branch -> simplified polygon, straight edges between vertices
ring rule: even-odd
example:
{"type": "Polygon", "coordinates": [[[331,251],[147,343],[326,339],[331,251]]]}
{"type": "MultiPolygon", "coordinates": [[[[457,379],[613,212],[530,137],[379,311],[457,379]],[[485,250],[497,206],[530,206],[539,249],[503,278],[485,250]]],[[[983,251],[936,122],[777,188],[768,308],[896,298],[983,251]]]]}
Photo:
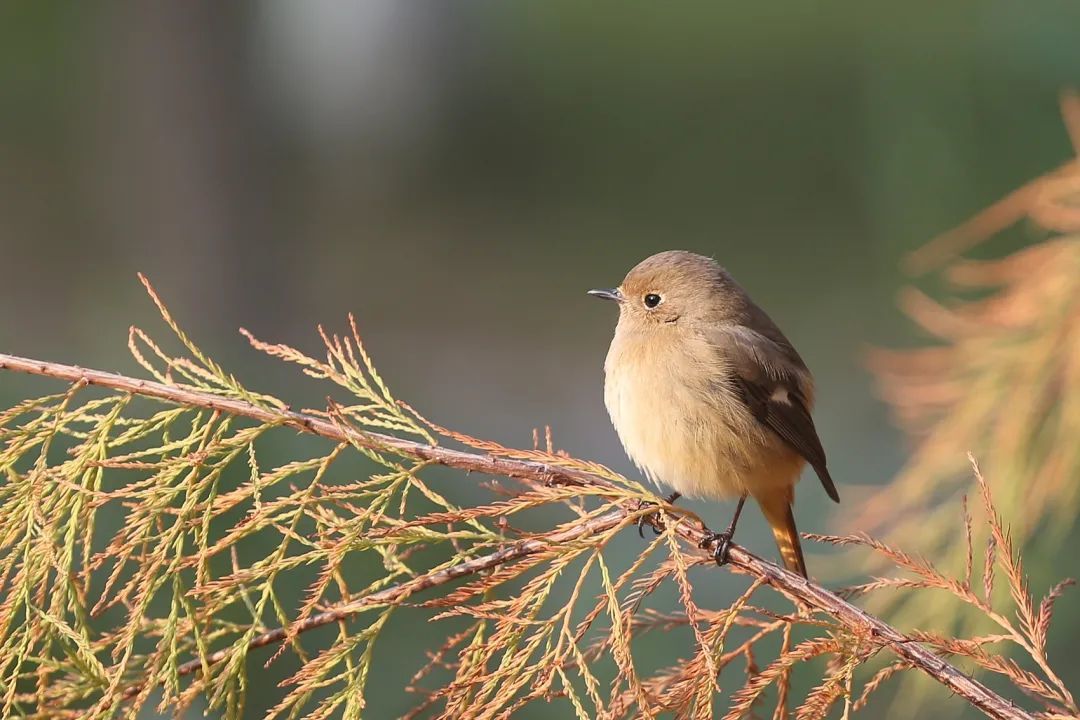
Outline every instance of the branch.
{"type": "MultiPolygon", "coordinates": [[[[406,456],[462,470],[531,480],[553,485],[608,486],[610,482],[589,473],[542,463],[453,450],[372,432],[361,432],[298,412],[265,408],[243,401],[156,382],[50,362],[44,362],[0,353],[0,369],[108,388],[188,407],[200,407],[271,424],[286,426],[337,442],[346,442],[376,450],[389,450],[406,456]]],[[[854,633],[890,649],[900,658],[919,669],[993,718],[1003,720],[1034,720],[1033,716],[999,695],[898,630],[805,578],[758,558],[735,544],[729,552],[730,564],[820,612],[828,614],[854,633]]],[[[289,635],[338,621],[372,605],[385,605],[405,599],[414,593],[542,551],[549,543],[565,541],[610,529],[641,509],[636,502],[626,502],[616,510],[547,537],[521,541],[496,552],[432,572],[314,616],[289,629],[279,628],[259,635],[248,644],[252,649],[281,641],[289,635]]],[[[695,548],[706,538],[709,529],[680,522],[672,530],[695,548]]],[[[191,674],[202,666],[201,659],[181,666],[181,674],[191,674]]],[[[225,650],[208,656],[207,663],[216,663],[228,656],[225,650]]],[[[126,697],[138,692],[138,687],[127,690],[126,697]]]]}

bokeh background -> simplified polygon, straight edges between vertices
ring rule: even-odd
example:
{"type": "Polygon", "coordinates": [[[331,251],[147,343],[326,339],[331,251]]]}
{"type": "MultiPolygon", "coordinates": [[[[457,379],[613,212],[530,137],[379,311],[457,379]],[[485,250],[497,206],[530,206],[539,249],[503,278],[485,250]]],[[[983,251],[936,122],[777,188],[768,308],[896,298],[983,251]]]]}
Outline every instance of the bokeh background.
{"type": "MultiPolygon", "coordinates": [[[[925,341],[895,307],[904,255],[1028,179],[1058,165],[1072,154],[1059,110],[1058,91],[1080,82],[1080,5],[1065,2],[807,3],[625,4],[278,0],[258,3],[4,3],[0,8],[0,351],[136,373],[125,347],[129,324],[160,328],[134,273],[144,271],[200,345],[249,384],[304,405],[322,400],[295,372],[251,351],[236,330],[316,351],[315,323],[338,327],[352,310],[380,370],[397,394],[443,425],[510,445],[530,445],[532,428],[551,423],[559,448],[631,472],[603,409],[601,368],[616,312],[584,295],[587,288],[615,285],[631,265],[655,251],[682,247],[714,256],[729,268],[789,335],[819,379],[818,426],[843,494],[858,498],[889,481],[905,461],[905,445],[876,396],[862,354],[871,345],[903,346],[925,341]]],[[[797,513],[803,529],[826,531],[838,522],[824,495],[810,481],[802,487],[797,513]]],[[[395,686],[397,660],[418,667],[424,638],[406,638],[372,679],[373,687],[395,686]]],[[[0,404],[44,390],[43,381],[0,374],[0,404]]],[[[1058,648],[1080,640],[1080,611],[1065,601],[1057,619],[1058,648]]],[[[741,529],[741,541],[765,554],[773,548],[756,510],[741,529]]],[[[994,256],[1033,241],[1022,226],[977,251],[994,256]]],[[[1035,577],[1052,579],[1078,571],[1046,558],[1028,558],[1035,577]]],[[[253,718],[275,702],[273,688],[250,697],[253,718]]],[[[388,696],[377,712],[400,712],[406,699],[388,696]]],[[[1075,687],[1080,671],[1063,657],[1063,674],[1075,687]]],[[[701,505],[701,515],[726,519],[729,509],[701,505]]]]}

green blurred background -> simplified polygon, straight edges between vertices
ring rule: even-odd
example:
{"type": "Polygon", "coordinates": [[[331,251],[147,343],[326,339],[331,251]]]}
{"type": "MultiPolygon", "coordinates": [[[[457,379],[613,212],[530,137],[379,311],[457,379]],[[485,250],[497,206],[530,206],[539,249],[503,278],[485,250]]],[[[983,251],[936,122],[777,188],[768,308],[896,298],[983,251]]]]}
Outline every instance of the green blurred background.
{"type": "MultiPolygon", "coordinates": [[[[624,4],[276,1],[259,3],[3,3],[0,21],[0,351],[136,373],[125,346],[128,324],[160,328],[134,273],[147,274],[183,325],[214,357],[248,384],[303,405],[321,404],[320,389],[248,349],[236,328],[316,352],[315,323],[338,327],[353,310],[379,369],[397,394],[443,425],[512,445],[530,445],[532,428],[551,423],[558,448],[631,472],[602,406],[602,361],[615,319],[613,309],[583,295],[587,288],[614,285],[637,260],[662,249],[685,248],[711,255],[727,266],[792,338],[819,379],[818,425],[843,495],[853,498],[888,480],[904,461],[904,446],[873,393],[859,353],[870,344],[903,345],[919,340],[894,306],[903,255],[1071,153],[1056,101],[1061,88],[1080,83],[1080,5],[1074,2],[820,3],[790,0],[771,3],[624,4]]],[[[831,527],[824,494],[807,482],[797,509],[802,529],[824,531],[831,527]]],[[[0,374],[1,403],[53,388],[42,381],[0,374]]],[[[741,541],[765,554],[773,547],[756,511],[742,529],[741,541]]],[[[390,651],[413,671],[428,641],[412,636],[390,651]]],[[[1074,603],[1060,611],[1056,631],[1078,636],[1074,603]]],[[[1020,230],[982,251],[997,253],[1031,240],[1020,230]]],[[[373,687],[402,684],[389,664],[372,676],[373,687]]],[[[251,698],[253,717],[274,702],[270,690],[251,698]]],[[[729,508],[695,507],[718,525],[729,508]]],[[[382,712],[401,711],[400,698],[383,703],[382,712]]],[[[641,546],[629,535],[621,551],[631,554],[641,546]]],[[[1062,668],[1074,684],[1080,670],[1062,668]]]]}

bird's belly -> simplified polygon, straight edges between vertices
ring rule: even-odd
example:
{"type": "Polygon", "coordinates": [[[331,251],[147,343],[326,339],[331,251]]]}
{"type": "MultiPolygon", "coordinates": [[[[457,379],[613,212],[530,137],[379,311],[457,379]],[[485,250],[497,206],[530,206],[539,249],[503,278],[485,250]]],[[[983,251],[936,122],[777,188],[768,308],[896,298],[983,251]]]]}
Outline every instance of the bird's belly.
{"type": "Polygon", "coordinates": [[[746,494],[756,495],[778,486],[789,487],[795,482],[802,464],[800,459],[741,406],[741,400],[720,386],[696,386],[686,381],[671,365],[636,368],[623,363],[621,371],[608,372],[605,388],[605,400],[614,425],[630,458],[652,481],[692,498],[729,499],[746,494]]]}

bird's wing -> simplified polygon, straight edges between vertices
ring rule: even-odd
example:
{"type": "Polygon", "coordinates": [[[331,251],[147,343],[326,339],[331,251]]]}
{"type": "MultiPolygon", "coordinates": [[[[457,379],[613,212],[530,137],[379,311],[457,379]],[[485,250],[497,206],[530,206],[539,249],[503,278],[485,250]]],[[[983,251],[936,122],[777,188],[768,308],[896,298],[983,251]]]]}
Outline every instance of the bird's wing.
{"type": "Polygon", "coordinates": [[[781,336],[779,341],[767,337],[743,326],[723,330],[718,350],[723,353],[731,369],[733,384],[757,420],[776,434],[812,466],[831,499],[839,503],[838,492],[828,471],[825,453],[818,436],[809,409],[812,399],[812,389],[809,372],[792,346],[781,336]]]}

